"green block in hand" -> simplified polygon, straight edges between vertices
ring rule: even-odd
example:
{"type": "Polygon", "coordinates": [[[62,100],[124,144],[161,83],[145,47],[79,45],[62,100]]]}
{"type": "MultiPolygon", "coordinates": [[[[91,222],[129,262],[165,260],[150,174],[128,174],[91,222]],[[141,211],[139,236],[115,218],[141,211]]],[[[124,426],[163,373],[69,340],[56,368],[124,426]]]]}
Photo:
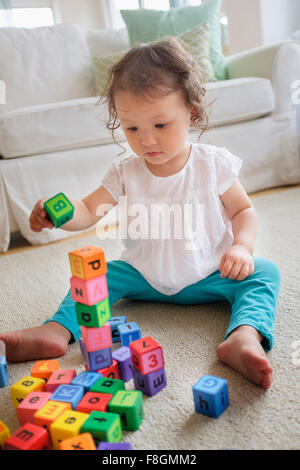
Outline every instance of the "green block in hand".
{"type": "Polygon", "coordinates": [[[68,199],[63,193],[60,193],[44,202],[44,208],[48,215],[48,217],[55,227],[56,228],[60,227],[72,219],[74,212],[74,207],[68,199]]]}

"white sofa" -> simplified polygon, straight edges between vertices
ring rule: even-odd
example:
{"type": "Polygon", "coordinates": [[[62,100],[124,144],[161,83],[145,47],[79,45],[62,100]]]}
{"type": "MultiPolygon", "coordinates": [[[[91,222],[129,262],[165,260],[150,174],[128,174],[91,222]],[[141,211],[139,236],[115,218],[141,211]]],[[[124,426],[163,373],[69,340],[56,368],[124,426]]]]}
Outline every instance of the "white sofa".
{"type": "MultiPolygon", "coordinates": [[[[119,152],[104,124],[105,110],[95,95],[95,90],[92,57],[106,55],[129,47],[127,30],[88,30],[72,24],[63,24],[48,28],[27,29],[11,28],[0,28],[0,80],[6,84],[6,104],[0,104],[0,221],[0,252],[8,249],[11,233],[18,231],[32,244],[41,244],[67,237],[74,233],[61,230],[45,230],[38,234],[30,231],[28,218],[35,203],[40,197],[51,196],[61,191],[72,198],[81,198],[99,185],[102,177],[119,152]]],[[[211,130],[201,136],[201,141],[225,147],[242,158],[243,162],[240,179],[248,193],[272,187],[300,183],[299,139],[296,130],[294,105],[291,98],[292,83],[300,77],[300,41],[290,40],[266,47],[261,47],[226,58],[229,80],[207,84],[209,101],[214,101],[211,110],[210,122],[211,130]]],[[[192,130],[190,136],[192,141],[197,141],[198,133],[192,130]]],[[[119,132],[119,141],[124,141],[123,133],[119,132]]]]}

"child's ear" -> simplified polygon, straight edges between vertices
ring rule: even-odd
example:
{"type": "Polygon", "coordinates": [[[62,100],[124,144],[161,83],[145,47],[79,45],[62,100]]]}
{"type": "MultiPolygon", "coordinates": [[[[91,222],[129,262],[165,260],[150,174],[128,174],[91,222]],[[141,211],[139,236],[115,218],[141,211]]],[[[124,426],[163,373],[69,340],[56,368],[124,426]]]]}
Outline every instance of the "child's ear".
{"type": "Polygon", "coordinates": [[[193,126],[194,122],[193,121],[194,117],[198,114],[198,109],[193,106],[192,108],[191,106],[190,115],[190,126],[193,126]]]}

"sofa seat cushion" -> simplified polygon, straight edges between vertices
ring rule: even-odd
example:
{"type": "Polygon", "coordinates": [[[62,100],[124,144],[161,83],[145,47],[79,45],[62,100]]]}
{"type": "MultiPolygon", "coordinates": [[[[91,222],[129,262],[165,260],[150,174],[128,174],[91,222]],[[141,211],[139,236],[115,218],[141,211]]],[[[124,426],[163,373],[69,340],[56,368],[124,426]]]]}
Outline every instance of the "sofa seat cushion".
{"type": "Polygon", "coordinates": [[[275,101],[271,81],[267,79],[258,77],[247,77],[209,83],[207,85],[207,101],[212,104],[209,108],[209,119],[210,127],[214,127],[257,118],[265,115],[273,111],[275,107],[275,101]]]}

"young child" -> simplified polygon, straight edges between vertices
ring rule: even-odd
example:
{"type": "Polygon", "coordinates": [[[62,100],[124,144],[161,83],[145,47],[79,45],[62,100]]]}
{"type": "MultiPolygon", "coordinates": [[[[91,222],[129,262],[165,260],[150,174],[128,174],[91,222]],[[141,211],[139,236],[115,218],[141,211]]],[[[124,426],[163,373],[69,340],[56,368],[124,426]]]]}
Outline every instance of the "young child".
{"type": "MultiPolygon", "coordinates": [[[[132,230],[124,239],[125,249],[118,260],[108,262],[107,280],[110,306],[122,298],[175,303],[185,305],[228,300],[232,306],[232,313],[224,341],[217,348],[217,358],[257,384],[267,389],[272,384],[272,369],[266,353],[273,346],[273,329],[280,284],[280,271],[271,261],[253,256],[256,233],[256,215],[253,205],[239,181],[238,176],[242,160],[225,149],[210,145],[189,143],[190,125],[202,131],[206,128],[206,110],[200,70],[180,42],[173,38],[167,38],[144,45],[137,45],[113,67],[104,98],[109,110],[108,128],[113,131],[121,126],[133,153],[113,163],[103,179],[101,186],[82,200],[71,200],[75,207],[73,219],[64,225],[63,229],[73,231],[86,229],[100,220],[99,207],[114,207],[123,196],[127,198],[127,214],[128,228],[133,221],[134,211],[129,211],[136,203],[143,207],[142,236],[132,230]],[[198,205],[201,209],[197,216],[197,231],[193,232],[190,219],[185,217],[185,234],[177,237],[152,237],[147,231],[150,209],[157,204],[179,209],[198,205]]],[[[0,338],[6,342],[8,360],[13,361],[58,357],[66,353],[69,343],[77,340],[81,333],[76,320],[74,304],[69,291],[53,317],[38,327],[1,334],[0,338]]],[[[30,217],[31,230],[38,232],[45,228],[54,228],[46,217],[42,199],[36,203],[30,217]]],[[[175,228],[175,222],[169,219],[169,229],[175,228]]],[[[175,220],[178,226],[178,215],[183,212],[178,209],[175,220]]]]}

